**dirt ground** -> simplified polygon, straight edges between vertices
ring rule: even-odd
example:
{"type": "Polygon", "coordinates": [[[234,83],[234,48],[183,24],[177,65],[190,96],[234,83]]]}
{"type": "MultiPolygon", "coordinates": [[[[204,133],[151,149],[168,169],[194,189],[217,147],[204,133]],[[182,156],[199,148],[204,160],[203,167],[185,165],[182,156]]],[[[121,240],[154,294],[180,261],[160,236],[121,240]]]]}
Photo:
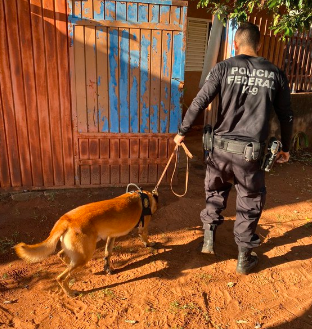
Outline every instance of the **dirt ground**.
{"type": "MultiPolygon", "coordinates": [[[[160,185],[160,208],[154,216],[150,228],[151,240],[156,241],[156,248],[143,248],[135,230],[125,237],[117,239],[112,258],[115,271],[113,275],[104,275],[102,271],[104,244],[100,242],[93,259],[81,271],[74,275],[70,283],[74,289],[81,291],[81,295],[74,299],[65,297],[54,279],[65,267],[55,254],[41,263],[28,264],[16,258],[11,247],[18,242],[35,243],[45,239],[53,225],[62,214],[80,205],[117,196],[125,192],[125,188],[112,188],[48,191],[44,193],[33,192],[37,197],[24,201],[14,201],[8,194],[0,194],[0,328],[39,329],[90,328],[213,328],[217,329],[252,328],[305,329],[312,328],[312,210],[312,162],[311,153],[305,153],[290,163],[276,166],[273,172],[267,174],[267,202],[258,229],[263,243],[257,250],[260,262],[256,272],[247,276],[239,276],[235,274],[237,251],[232,232],[235,218],[235,189],[233,189],[225,215],[225,222],[219,229],[216,243],[217,255],[203,255],[199,251],[202,234],[199,212],[204,206],[203,178],[205,172],[199,143],[200,137],[195,133],[185,141],[195,157],[191,164],[188,194],[182,198],[175,197],[168,186],[160,185]]],[[[180,193],[183,189],[183,168],[180,169],[181,180],[176,188],[180,193]]]]}

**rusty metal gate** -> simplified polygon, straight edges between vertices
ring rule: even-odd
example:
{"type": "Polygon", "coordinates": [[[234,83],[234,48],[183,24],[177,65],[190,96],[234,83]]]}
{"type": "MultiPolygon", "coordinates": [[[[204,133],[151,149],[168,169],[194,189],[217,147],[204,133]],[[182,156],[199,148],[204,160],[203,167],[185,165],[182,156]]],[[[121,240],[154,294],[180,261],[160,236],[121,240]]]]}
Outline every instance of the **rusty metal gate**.
{"type": "Polygon", "coordinates": [[[76,178],[76,185],[118,185],[130,182],[147,183],[156,182],[173,148],[172,136],[176,133],[181,119],[181,110],[180,101],[184,76],[186,11],[187,2],[166,0],[121,1],[93,0],[68,0],[70,51],[70,61],[75,150],[76,178]]]}

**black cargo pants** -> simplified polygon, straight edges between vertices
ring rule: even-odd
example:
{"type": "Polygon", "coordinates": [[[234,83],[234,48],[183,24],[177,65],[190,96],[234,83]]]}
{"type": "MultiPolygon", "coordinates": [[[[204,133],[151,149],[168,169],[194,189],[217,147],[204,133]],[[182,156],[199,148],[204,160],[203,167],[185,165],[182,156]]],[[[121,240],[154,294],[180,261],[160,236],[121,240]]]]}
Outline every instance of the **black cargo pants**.
{"type": "Polygon", "coordinates": [[[234,184],[237,192],[236,209],[236,218],[234,226],[234,233],[235,241],[238,246],[251,248],[259,246],[260,240],[258,236],[255,232],[265,201],[266,192],[265,183],[265,173],[260,168],[260,161],[254,162],[247,162],[243,155],[230,153],[214,147],[212,154],[210,153],[207,159],[207,165],[205,182],[206,202],[206,208],[201,211],[201,219],[203,223],[203,228],[207,230],[209,224],[222,224],[224,218],[220,213],[226,208],[228,196],[232,185],[229,180],[234,179],[234,184]]]}

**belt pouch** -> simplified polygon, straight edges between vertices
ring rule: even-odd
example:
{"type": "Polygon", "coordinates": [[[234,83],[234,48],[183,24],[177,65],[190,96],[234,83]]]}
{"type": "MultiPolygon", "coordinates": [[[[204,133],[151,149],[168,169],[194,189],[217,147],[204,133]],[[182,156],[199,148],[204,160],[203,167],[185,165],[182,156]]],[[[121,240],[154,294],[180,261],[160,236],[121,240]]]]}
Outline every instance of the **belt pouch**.
{"type": "Polygon", "coordinates": [[[212,126],[208,124],[204,127],[203,134],[203,147],[205,151],[212,151],[213,137],[213,135],[212,126]]]}

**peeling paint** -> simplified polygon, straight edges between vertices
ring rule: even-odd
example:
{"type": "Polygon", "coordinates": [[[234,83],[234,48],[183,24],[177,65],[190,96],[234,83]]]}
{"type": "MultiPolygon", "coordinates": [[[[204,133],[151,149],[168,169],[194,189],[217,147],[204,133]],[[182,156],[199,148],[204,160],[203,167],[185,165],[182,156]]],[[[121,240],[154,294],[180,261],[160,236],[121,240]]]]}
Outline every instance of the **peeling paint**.
{"type": "Polygon", "coordinates": [[[158,123],[159,109],[157,105],[153,105],[151,106],[150,123],[151,130],[153,133],[157,133],[158,131],[158,123]]]}
{"type": "Polygon", "coordinates": [[[141,72],[140,79],[141,77],[140,85],[141,101],[142,105],[141,120],[140,132],[147,132],[148,130],[149,107],[145,102],[143,98],[146,92],[149,92],[148,87],[149,76],[148,67],[148,60],[149,52],[150,40],[145,37],[145,35],[142,35],[141,44],[141,64],[140,66],[141,70],[140,74],[141,72]]]}
{"type": "Polygon", "coordinates": [[[118,104],[117,89],[117,75],[118,71],[117,69],[118,47],[118,30],[114,29],[109,31],[109,39],[110,43],[109,48],[109,67],[110,71],[109,84],[109,98],[110,120],[110,131],[115,133],[119,132],[118,104]]]}
{"type": "Polygon", "coordinates": [[[122,30],[121,38],[120,43],[120,97],[120,130],[123,134],[129,132],[129,108],[128,91],[129,79],[128,81],[129,63],[129,32],[126,30],[122,30]]]}
{"type": "Polygon", "coordinates": [[[139,16],[139,22],[148,22],[148,6],[143,4],[140,4],[139,7],[139,13],[138,18],[139,16]]]}
{"type": "Polygon", "coordinates": [[[152,15],[151,22],[154,23],[159,23],[159,5],[153,5],[152,8],[152,15]]]}
{"type": "Polygon", "coordinates": [[[104,1],[99,1],[100,5],[98,8],[98,10],[94,10],[94,19],[97,20],[104,20],[104,1]]]}
{"type": "Polygon", "coordinates": [[[119,21],[126,21],[126,15],[127,17],[126,8],[126,4],[125,2],[121,3],[123,2],[116,2],[116,19],[119,21]]]}
{"type": "Polygon", "coordinates": [[[101,76],[98,77],[97,85],[100,86],[101,84],[101,76]]]}
{"type": "Polygon", "coordinates": [[[135,3],[128,5],[128,21],[133,22],[137,22],[137,4],[135,3]]]}
{"type": "Polygon", "coordinates": [[[137,78],[135,77],[133,77],[133,81],[132,86],[130,92],[130,122],[131,132],[134,133],[138,133],[138,85],[137,78]]]}
{"type": "Polygon", "coordinates": [[[115,20],[115,3],[111,1],[106,1],[105,4],[105,20],[115,20]]]}
{"type": "Polygon", "coordinates": [[[103,122],[102,128],[101,132],[108,132],[109,127],[108,126],[108,121],[107,117],[103,116],[102,118],[101,115],[102,111],[104,111],[103,109],[99,109],[100,120],[103,122]]]}

